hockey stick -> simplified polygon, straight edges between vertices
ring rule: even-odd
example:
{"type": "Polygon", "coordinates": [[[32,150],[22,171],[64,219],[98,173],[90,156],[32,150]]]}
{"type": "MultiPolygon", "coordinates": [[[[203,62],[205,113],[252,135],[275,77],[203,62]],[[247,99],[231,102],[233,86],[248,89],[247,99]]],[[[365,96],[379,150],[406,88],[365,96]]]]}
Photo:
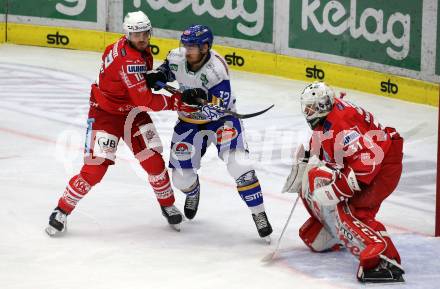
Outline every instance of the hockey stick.
{"type": "Polygon", "coordinates": [[[288,217],[281,233],[277,241],[277,244],[275,250],[267,255],[262,259],[262,262],[268,263],[274,260],[275,256],[278,252],[282,238],[283,237],[291,218],[293,214],[295,208],[298,202],[300,197],[299,194],[299,192],[292,208],[288,217]]]}
{"type": "MultiPolygon", "coordinates": [[[[233,116],[240,119],[245,119],[255,117],[264,113],[274,107],[274,105],[273,104],[265,109],[257,112],[246,114],[241,114],[233,111],[227,110],[223,108],[216,105],[212,105],[207,103],[207,101],[200,98],[195,99],[201,104],[199,105],[207,105],[211,108],[215,109],[217,112],[233,116]]],[[[157,85],[161,88],[167,90],[168,92],[175,93],[180,92],[179,90],[171,86],[157,80],[156,85],[157,85]]]]}

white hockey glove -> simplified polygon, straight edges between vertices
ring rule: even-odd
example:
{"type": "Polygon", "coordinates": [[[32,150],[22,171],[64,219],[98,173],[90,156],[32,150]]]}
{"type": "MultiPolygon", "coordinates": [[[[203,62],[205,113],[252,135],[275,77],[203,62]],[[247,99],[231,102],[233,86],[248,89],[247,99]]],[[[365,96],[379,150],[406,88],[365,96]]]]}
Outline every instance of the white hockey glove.
{"type": "Polygon", "coordinates": [[[349,167],[341,171],[341,170],[332,168],[324,164],[324,165],[314,167],[308,170],[308,183],[313,202],[323,206],[333,206],[342,201],[352,197],[355,191],[360,191],[360,188],[353,170],[349,167]]]}
{"type": "Polygon", "coordinates": [[[282,190],[282,193],[288,192],[289,193],[299,193],[301,188],[302,179],[306,168],[309,157],[309,151],[305,151],[303,144],[301,144],[297,149],[294,156],[294,161],[289,175],[287,178],[282,190]]]}
{"type": "Polygon", "coordinates": [[[223,116],[224,115],[223,113],[218,111],[214,106],[210,105],[204,105],[199,108],[203,115],[207,118],[213,120],[213,119],[217,119],[223,116]]]}

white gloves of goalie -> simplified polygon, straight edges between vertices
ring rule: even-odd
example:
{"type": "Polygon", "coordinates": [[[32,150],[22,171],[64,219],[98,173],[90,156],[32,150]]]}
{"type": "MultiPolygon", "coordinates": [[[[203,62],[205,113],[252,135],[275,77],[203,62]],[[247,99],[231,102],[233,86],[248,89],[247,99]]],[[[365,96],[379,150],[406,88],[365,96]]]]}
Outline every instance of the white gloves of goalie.
{"type": "Polygon", "coordinates": [[[309,152],[305,150],[302,143],[297,149],[294,156],[294,161],[289,175],[286,180],[285,184],[282,190],[282,193],[300,193],[304,172],[306,169],[309,157],[309,152]]]}

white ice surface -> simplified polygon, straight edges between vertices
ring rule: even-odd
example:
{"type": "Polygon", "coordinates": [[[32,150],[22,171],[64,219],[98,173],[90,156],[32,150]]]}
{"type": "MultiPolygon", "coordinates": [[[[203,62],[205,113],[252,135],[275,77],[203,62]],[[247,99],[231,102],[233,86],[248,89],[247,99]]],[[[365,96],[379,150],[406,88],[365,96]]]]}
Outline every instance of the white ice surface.
{"type": "MultiPolygon", "coordinates": [[[[265,205],[274,230],[270,247],[259,239],[249,211],[236,193],[234,182],[219,159],[214,148],[210,148],[202,163],[201,176],[202,193],[198,216],[192,221],[184,223],[180,233],[171,230],[165,222],[144,173],[124,144],[119,147],[117,164],[110,169],[104,179],[80,203],[69,219],[68,233],[60,238],[49,238],[43,231],[49,216],[70,177],[78,172],[81,166],[90,83],[95,79],[100,65],[100,53],[8,45],[1,45],[0,50],[0,288],[30,288],[34,289],[77,288],[155,288],[221,289],[246,288],[364,288],[354,279],[357,262],[347,251],[316,255],[307,249],[297,235],[298,227],[308,218],[304,207],[299,203],[281,245],[280,257],[269,266],[260,260],[273,250],[295,197],[279,193],[288,172],[291,150],[308,137],[308,129],[301,115],[297,96],[306,83],[285,79],[232,71],[233,87],[238,97],[238,111],[252,112],[274,103],[276,107],[262,116],[244,121],[248,142],[264,192],[265,205]]],[[[405,138],[404,170],[399,187],[384,203],[378,217],[387,227],[401,254],[407,282],[392,288],[440,288],[440,239],[432,238],[434,227],[436,155],[438,109],[347,90],[346,98],[371,111],[383,123],[397,128],[405,138]]],[[[165,147],[164,157],[168,160],[170,136],[176,117],[174,112],[162,112],[152,115],[165,147]]],[[[177,205],[182,208],[184,195],[176,191],[177,205]]],[[[385,285],[372,285],[376,288],[389,287],[385,285]]]]}

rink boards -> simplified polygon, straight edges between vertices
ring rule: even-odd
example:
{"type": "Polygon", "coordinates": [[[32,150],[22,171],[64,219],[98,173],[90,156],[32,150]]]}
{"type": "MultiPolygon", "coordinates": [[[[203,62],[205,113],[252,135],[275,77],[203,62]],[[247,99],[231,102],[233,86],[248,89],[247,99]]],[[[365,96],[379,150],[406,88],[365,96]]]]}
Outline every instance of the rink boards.
{"type": "MultiPolygon", "coordinates": [[[[214,45],[214,49],[224,56],[230,68],[243,71],[267,74],[309,82],[316,80],[323,80],[334,86],[361,91],[378,95],[434,106],[438,106],[439,100],[439,85],[437,84],[389,74],[348,66],[319,61],[239,48],[214,45]]],[[[82,50],[103,51],[105,47],[113,42],[122,35],[117,33],[49,26],[42,26],[8,23],[7,28],[7,41],[10,43],[82,50]]],[[[153,37],[151,41],[153,55],[154,53],[156,61],[165,58],[168,51],[180,45],[177,40],[153,37]]],[[[4,22],[0,26],[0,34],[4,35],[1,31],[5,29],[4,22]]],[[[4,42],[4,38],[0,42],[4,42]]]]}
{"type": "Polygon", "coordinates": [[[6,33],[5,35],[6,24],[4,22],[0,22],[0,43],[4,43],[5,41],[6,33]]]}

